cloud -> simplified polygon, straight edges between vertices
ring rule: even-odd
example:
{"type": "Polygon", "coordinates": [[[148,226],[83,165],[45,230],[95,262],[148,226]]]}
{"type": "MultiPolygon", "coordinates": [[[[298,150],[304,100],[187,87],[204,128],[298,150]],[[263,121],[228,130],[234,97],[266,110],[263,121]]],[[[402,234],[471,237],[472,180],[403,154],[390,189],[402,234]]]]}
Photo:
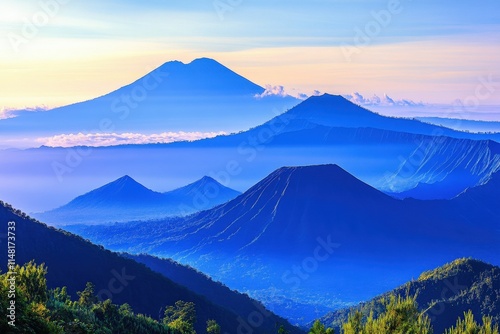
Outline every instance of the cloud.
{"type": "Polygon", "coordinates": [[[47,111],[49,108],[47,106],[41,105],[43,106],[27,107],[21,109],[3,108],[0,109],[0,120],[5,119],[17,117],[20,113],[31,112],[36,112],[47,111]]]}
{"type": "Polygon", "coordinates": [[[279,85],[276,86],[272,85],[265,85],[265,91],[261,94],[256,94],[254,98],[260,99],[271,96],[275,96],[284,97],[291,96],[301,100],[305,100],[311,96],[318,96],[322,94],[320,91],[316,90],[309,94],[302,92],[296,90],[292,88],[291,90],[287,89],[283,86],[279,85]]]}
{"type": "Polygon", "coordinates": [[[275,86],[271,85],[267,85],[265,86],[265,90],[264,92],[260,94],[256,94],[255,97],[259,99],[271,96],[276,96],[285,97],[288,95],[285,91],[285,90],[284,86],[279,86],[281,85],[275,86]]]}
{"type": "Polygon", "coordinates": [[[14,117],[11,110],[5,108],[1,108],[0,111],[0,120],[5,119],[11,118],[14,117]]]}
{"type": "Polygon", "coordinates": [[[137,133],[92,133],[64,134],[48,137],[37,138],[36,142],[42,145],[54,147],[63,147],[86,146],[98,147],[103,146],[112,146],[130,144],[169,143],[179,141],[192,141],[207,138],[212,138],[221,135],[225,135],[225,132],[166,132],[159,134],[151,134],[149,135],[137,133]]]}
{"type": "Polygon", "coordinates": [[[426,105],[422,102],[415,102],[411,100],[406,99],[402,99],[398,100],[392,98],[386,94],[382,97],[375,95],[369,98],[365,98],[363,95],[358,92],[351,93],[353,94],[344,95],[344,97],[350,101],[359,105],[366,106],[409,106],[413,107],[422,106],[426,105]]]}

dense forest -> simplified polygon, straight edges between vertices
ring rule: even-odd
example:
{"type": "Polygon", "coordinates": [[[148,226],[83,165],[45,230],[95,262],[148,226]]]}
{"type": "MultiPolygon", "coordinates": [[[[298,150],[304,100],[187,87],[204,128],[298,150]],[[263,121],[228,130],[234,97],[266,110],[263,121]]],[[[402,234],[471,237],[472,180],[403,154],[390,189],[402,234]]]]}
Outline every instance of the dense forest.
{"type": "Polygon", "coordinates": [[[116,305],[109,300],[99,301],[95,291],[95,286],[89,281],[84,290],[77,293],[77,298],[73,299],[68,293],[66,287],[52,289],[48,290],[46,277],[47,269],[44,264],[38,265],[33,262],[29,262],[23,266],[17,266],[11,271],[17,274],[13,275],[6,273],[0,276],[1,288],[0,304],[3,310],[11,310],[0,321],[0,333],[7,333],[87,333],[91,334],[128,333],[194,333],[193,325],[196,315],[192,304],[179,301],[176,305],[167,307],[162,321],[155,320],[150,317],[134,313],[132,309],[128,304],[116,305]],[[10,279],[15,275],[15,283],[10,279]]]}
{"type": "MultiPolygon", "coordinates": [[[[196,311],[194,303],[181,301],[166,307],[161,319],[156,319],[140,314],[135,314],[129,304],[115,305],[109,300],[99,301],[92,283],[88,282],[84,290],[78,292],[75,299],[68,295],[66,287],[52,289],[48,289],[46,276],[48,271],[44,264],[38,265],[32,261],[22,266],[16,266],[11,270],[15,273],[15,284],[12,280],[13,273],[5,273],[0,276],[0,307],[5,310],[11,310],[0,321],[0,333],[30,333],[43,334],[47,333],[116,334],[158,333],[195,334],[196,311]]],[[[420,311],[415,297],[404,297],[391,295],[378,301],[382,308],[375,317],[373,309],[367,317],[359,310],[351,312],[347,321],[343,323],[339,332],[343,334],[432,334],[433,330],[429,316],[420,311]]],[[[472,312],[468,310],[463,317],[458,319],[455,326],[445,330],[444,334],[499,334],[498,325],[493,324],[492,317],[484,316],[478,324],[472,312]]],[[[332,334],[336,332],[331,328],[327,328],[318,320],[313,325],[308,334],[332,334]]],[[[221,334],[221,328],[215,320],[208,320],[206,324],[206,334],[221,334]]],[[[275,330],[279,334],[289,333],[281,326],[275,330]]]]}
{"type": "Polygon", "coordinates": [[[456,322],[457,318],[470,311],[480,320],[486,316],[491,317],[494,323],[500,323],[500,268],[484,262],[467,258],[461,258],[433,270],[422,273],[418,278],[403,285],[383,295],[352,308],[338,310],[330,313],[320,319],[321,323],[338,331],[353,313],[360,312],[365,319],[372,313],[376,318],[385,310],[384,301],[393,296],[415,296],[415,301],[419,308],[419,312],[426,315],[430,320],[435,333],[442,333],[456,322]]]}
{"type": "MultiPolygon", "coordinates": [[[[375,318],[373,310],[366,318],[361,311],[355,311],[349,315],[347,322],[343,323],[340,330],[340,334],[432,334],[434,333],[429,316],[419,310],[415,296],[411,297],[404,297],[392,295],[387,299],[380,300],[383,309],[379,315],[375,318]]],[[[456,325],[444,331],[444,334],[499,334],[499,330],[498,325],[494,325],[491,317],[485,316],[480,324],[475,320],[472,312],[468,311],[462,317],[457,320],[456,325]]],[[[327,328],[318,320],[313,325],[309,334],[333,334],[336,332],[331,328],[327,328]]]]}

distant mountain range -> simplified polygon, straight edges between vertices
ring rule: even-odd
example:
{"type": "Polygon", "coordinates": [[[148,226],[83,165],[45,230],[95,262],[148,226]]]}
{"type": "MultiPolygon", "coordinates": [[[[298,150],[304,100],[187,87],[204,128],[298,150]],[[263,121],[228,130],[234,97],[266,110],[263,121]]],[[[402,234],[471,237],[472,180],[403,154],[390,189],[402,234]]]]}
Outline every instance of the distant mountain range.
{"type": "Polygon", "coordinates": [[[275,333],[278,326],[282,325],[292,333],[303,333],[298,329],[293,327],[285,320],[269,312],[259,303],[209,280],[200,274],[179,266],[170,266],[171,275],[165,275],[155,272],[132,260],[106,250],[72,234],[52,228],[31,219],[21,212],[0,201],[0,243],[4,251],[0,252],[0,270],[7,272],[7,231],[15,234],[15,263],[23,264],[34,259],[38,263],[44,263],[48,268],[47,283],[49,288],[66,286],[69,294],[75,297],[77,291],[83,291],[87,282],[93,282],[97,296],[102,299],[110,298],[116,304],[128,303],[135,312],[149,315],[155,319],[161,317],[166,307],[172,305],[179,300],[195,303],[197,319],[195,326],[196,331],[200,333],[205,332],[207,319],[215,319],[220,325],[223,332],[232,333],[241,330],[256,330],[260,333],[275,333]],[[201,289],[213,288],[218,290],[218,295],[200,295],[166,277],[170,276],[175,277],[177,270],[182,276],[186,272],[199,283],[201,289]],[[262,317],[257,329],[252,317],[256,315],[262,317]],[[8,226],[15,226],[15,230],[8,230],[8,226]]]}
{"type": "Polygon", "coordinates": [[[65,149],[44,147],[39,149],[2,151],[4,163],[0,165],[0,181],[3,185],[0,195],[30,211],[44,211],[62,204],[82,193],[88,183],[98,173],[100,179],[113,179],[117,173],[133,175],[165,187],[166,175],[181,175],[185,178],[194,179],[200,175],[208,175],[236,189],[246,189],[272,171],[284,165],[304,165],[334,163],[342,166],[358,178],[380,190],[401,197],[414,197],[420,199],[450,199],[466,189],[482,183],[500,169],[500,144],[496,141],[499,134],[486,134],[480,135],[456,131],[414,120],[393,118],[381,116],[355,105],[340,96],[326,95],[312,97],[285,113],[261,125],[244,132],[204,140],[160,145],[131,145],[115,147],[65,149]],[[23,170],[23,180],[34,180],[21,187],[14,182],[19,172],[23,170]]]}
{"type": "MultiPolygon", "coordinates": [[[[500,210],[497,204],[499,175],[495,174],[487,183],[469,190],[455,199],[427,201],[394,199],[360,181],[336,165],[313,166],[280,168],[235,199],[215,208],[183,218],[88,228],[82,227],[66,227],[72,231],[115,250],[166,256],[191,265],[232,287],[256,296],[272,286],[277,295],[284,295],[299,304],[316,304],[333,307],[332,303],[338,302],[337,307],[369,298],[402,283],[424,269],[461,257],[471,256],[500,264],[500,231],[498,225],[500,210]]],[[[274,311],[284,316],[298,313],[293,308],[275,305],[276,297],[263,301],[273,306],[274,311]]],[[[302,312],[302,318],[293,321],[304,323],[318,315],[302,312]]]]}
{"type": "Polygon", "coordinates": [[[482,121],[462,119],[451,118],[429,117],[417,117],[418,120],[436,125],[442,126],[453,129],[462,131],[479,132],[491,132],[496,133],[500,132],[500,122],[496,121],[482,121]]]}
{"type": "MultiPolygon", "coordinates": [[[[322,96],[310,98],[288,112],[244,134],[249,137],[253,137],[285,119],[289,122],[287,126],[279,131],[270,141],[270,146],[328,146],[332,148],[330,154],[340,160],[348,160],[341,148],[350,148],[357,161],[362,160],[372,161],[376,159],[377,163],[387,170],[379,172],[378,180],[358,166],[345,166],[350,170],[365,176],[373,186],[402,198],[411,197],[419,199],[446,199],[454,197],[467,188],[481,183],[500,168],[500,134],[475,134],[458,131],[410,119],[388,117],[379,115],[356,105],[341,97],[326,94],[322,96]],[[387,167],[388,161],[399,161],[398,167],[387,167]],[[339,157],[338,149],[342,152],[339,157]]],[[[378,167],[372,164],[369,169],[373,170],[378,167]]]]}
{"type": "Polygon", "coordinates": [[[478,139],[493,139],[500,140],[500,133],[484,134],[476,134],[463,131],[454,130],[443,126],[422,122],[416,119],[401,118],[385,116],[376,113],[355,104],[340,96],[325,94],[321,96],[314,96],[308,99],[289,112],[289,116],[298,121],[337,128],[371,128],[423,135],[438,136],[443,136],[455,138],[478,139]]]}
{"type": "Polygon", "coordinates": [[[485,316],[490,316],[496,324],[500,324],[500,267],[491,265],[483,262],[471,259],[459,259],[433,270],[422,273],[418,278],[369,301],[363,303],[355,307],[332,312],[321,318],[322,323],[337,330],[341,327],[341,324],[347,321],[349,314],[355,310],[359,310],[367,317],[372,311],[377,318],[381,305],[381,299],[390,295],[401,296],[417,296],[416,300],[422,312],[426,313],[429,317],[435,333],[442,333],[456,324],[457,319],[470,309],[478,320],[485,316]]]}
{"type": "Polygon", "coordinates": [[[240,193],[224,186],[210,177],[206,176],[199,180],[186,186],[164,193],[155,192],[145,187],[127,175],[108,184],[76,198],[62,207],[42,213],[34,214],[36,218],[52,225],[85,224],[99,224],[113,222],[121,222],[135,220],[146,220],[164,218],[169,216],[190,214],[199,211],[205,210],[226,202],[237,197],[240,193]]]}
{"type": "Polygon", "coordinates": [[[167,131],[240,131],[264,122],[301,102],[290,96],[273,96],[259,97],[266,89],[246,79],[214,60],[206,58],[199,58],[187,64],[177,61],[168,62],[130,84],[100,97],[90,100],[41,112],[23,112],[15,118],[0,120],[0,139],[9,139],[2,136],[9,135],[10,140],[17,138],[38,136],[42,137],[67,134],[106,132],[129,133],[161,133],[167,131]]]}

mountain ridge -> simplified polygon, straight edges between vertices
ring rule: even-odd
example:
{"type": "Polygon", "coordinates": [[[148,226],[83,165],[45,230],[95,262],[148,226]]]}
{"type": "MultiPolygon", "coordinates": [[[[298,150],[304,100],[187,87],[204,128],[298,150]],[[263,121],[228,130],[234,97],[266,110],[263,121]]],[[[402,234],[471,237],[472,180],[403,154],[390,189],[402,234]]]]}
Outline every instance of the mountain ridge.
{"type": "Polygon", "coordinates": [[[480,319],[484,316],[491,316],[496,324],[500,323],[500,274],[500,267],[470,258],[460,258],[435,269],[424,272],[415,280],[410,281],[399,287],[352,308],[335,311],[328,314],[321,318],[321,322],[338,330],[343,322],[346,322],[350,313],[356,310],[361,311],[366,317],[372,310],[376,318],[380,309],[382,298],[387,298],[391,295],[400,296],[415,296],[421,312],[429,316],[435,333],[443,333],[445,329],[454,326],[458,318],[463,316],[468,310],[472,310],[475,317],[480,319]]]}
{"type": "Polygon", "coordinates": [[[33,214],[39,219],[51,224],[60,225],[87,223],[95,224],[145,219],[156,219],[176,215],[184,215],[207,209],[222,203],[239,195],[240,193],[219,183],[211,177],[206,176],[190,184],[164,193],[160,193],[147,188],[129,176],[126,175],[77,197],[61,207],[49,211],[33,214]]]}
{"type": "Polygon", "coordinates": [[[292,118],[308,120],[317,124],[338,127],[370,127],[387,130],[426,135],[441,136],[448,136],[453,138],[466,139],[488,139],[500,142],[500,134],[478,134],[452,129],[439,125],[424,122],[414,118],[410,118],[394,117],[382,115],[354,103],[341,96],[326,93],[318,96],[312,96],[290,110],[289,112],[292,118]]]}

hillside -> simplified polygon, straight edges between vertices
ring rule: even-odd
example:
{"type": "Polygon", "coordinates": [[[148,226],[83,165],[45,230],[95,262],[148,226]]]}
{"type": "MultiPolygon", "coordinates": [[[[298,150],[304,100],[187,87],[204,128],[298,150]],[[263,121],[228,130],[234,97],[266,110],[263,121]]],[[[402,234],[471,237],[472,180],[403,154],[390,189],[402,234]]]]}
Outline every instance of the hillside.
{"type": "Polygon", "coordinates": [[[340,310],[328,314],[320,319],[322,323],[338,330],[342,323],[347,321],[349,314],[355,310],[359,310],[366,316],[373,311],[375,318],[382,307],[380,298],[386,298],[391,295],[408,296],[417,295],[416,299],[421,311],[425,312],[429,317],[435,333],[443,333],[445,329],[449,328],[454,325],[459,317],[463,317],[464,313],[471,309],[477,320],[485,316],[491,316],[496,324],[500,324],[500,267],[491,265],[477,260],[463,258],[454,261],[436,269],[422,273],[418,279],[414,280],[354,308],[340,310]]]}
{"type": "MultiPolygon", "coordinates": [[[[195,303],[198,316],[195,328],[201,332],[205,329],[207,320],[214,319],[219,323],[224,331],[231,332],[240,325],[239,319],[247,319],[249,315],[236,313],[216,305],[205,298],[175,283],[163,276],[130,259],[126,259],[69,233],[54,229],[32,220],[21,212],[13,209],[2,202],[0,208],[1,235],[6,235],[8,222],[15,222],[16,244],[16,263],[21,264],[33,260],[37,263],[45,263],[48,268],[47,280],[49,288],[67,286],[69,294],[75,296],[77,291],[83,291],[87,282],[93,282],[98,295],[104,299],[111,298],[115,304],[129,303],[135,312],[146,314],[156,318],[167,306],[174,305],[176,301],[181,300],[195,303]]],[[[277,322],[283,323],[283,321],[269,313],[260,329],[268,334],[273,332],[277,322]]],[[[6,271],[7,256],[6,243],[2,242],[4,250],[0,255],[0,260],[2,264],[1,270],[6,271]]],[[[264,312],[256,306],[255,312],[264,312]]],[[[289,327],[291,332],[298,332],[293,328],[289,327]]]]}
{"type": "Polygon", "coordinates": [[[222,307],[229,309],[239,314],[249,314],[253,312],[256,307],[264,307],[257,302],[246,295],[230,289],[221,283],[213,281],[210,277],[188,266],[182,265],[170,259],[163,259],[145,254],[137,255],[132,255],[124,253],[123,256],[134,260],[145,265],[152,270],[161,274],[176,283],[185,286],[192,291],[207,298],[222,307]]]}

